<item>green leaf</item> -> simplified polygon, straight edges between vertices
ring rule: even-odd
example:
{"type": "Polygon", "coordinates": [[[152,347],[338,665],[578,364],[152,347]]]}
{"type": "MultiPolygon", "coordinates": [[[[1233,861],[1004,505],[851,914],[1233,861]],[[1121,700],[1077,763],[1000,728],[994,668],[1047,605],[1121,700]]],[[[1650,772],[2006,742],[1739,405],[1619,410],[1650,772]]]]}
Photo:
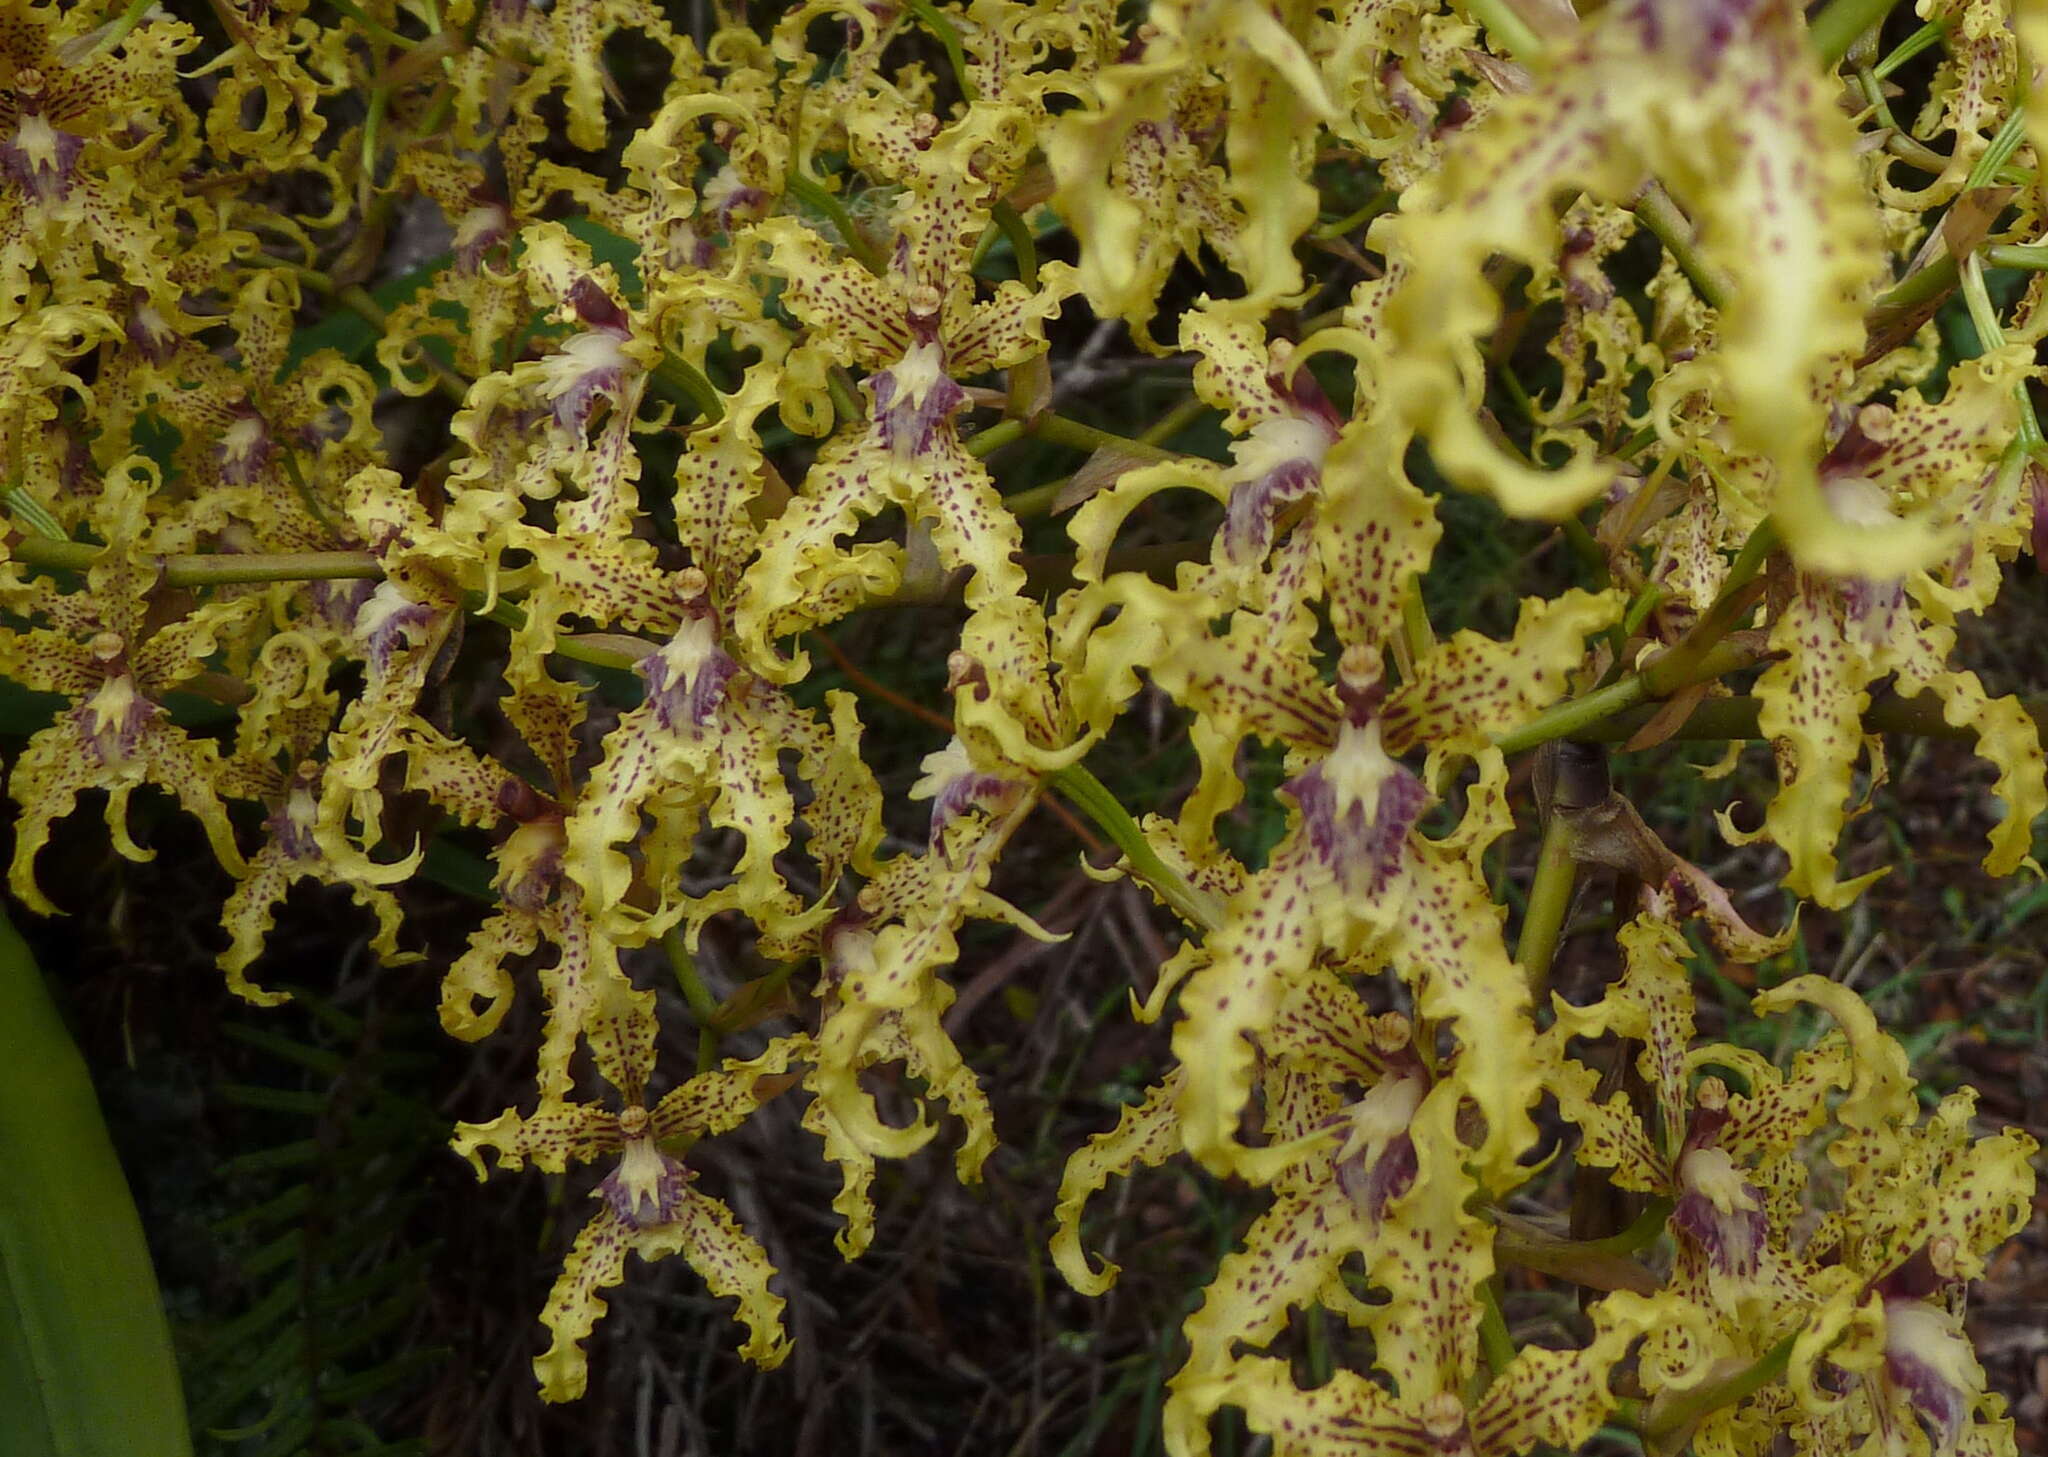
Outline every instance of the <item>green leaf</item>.
{"type": "Polygon", "coordinates": [[[51,999],[29,950],[6,920],[0,918],[0,1170],[0,1420],[0,1447],[11,1457],[188,1457],[191,1451],[177,1366],[141,1223],[105,1126],[88,1071],[51,999]]]}

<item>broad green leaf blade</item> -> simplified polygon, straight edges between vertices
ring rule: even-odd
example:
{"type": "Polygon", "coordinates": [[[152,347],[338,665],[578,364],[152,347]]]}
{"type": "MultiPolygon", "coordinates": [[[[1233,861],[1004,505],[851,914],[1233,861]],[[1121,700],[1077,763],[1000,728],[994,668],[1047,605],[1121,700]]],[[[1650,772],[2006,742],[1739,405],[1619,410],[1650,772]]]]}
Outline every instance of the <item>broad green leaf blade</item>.
{"type": "Polygon", "coordinates": [[[0,918],[0,1194],[0,1450],[8,1457],[190,1457],[184,1402],[169,1332],[137,1211],[104,1124],[87,1069],[46,990],[29,950],[5,918],[0,918]]]}

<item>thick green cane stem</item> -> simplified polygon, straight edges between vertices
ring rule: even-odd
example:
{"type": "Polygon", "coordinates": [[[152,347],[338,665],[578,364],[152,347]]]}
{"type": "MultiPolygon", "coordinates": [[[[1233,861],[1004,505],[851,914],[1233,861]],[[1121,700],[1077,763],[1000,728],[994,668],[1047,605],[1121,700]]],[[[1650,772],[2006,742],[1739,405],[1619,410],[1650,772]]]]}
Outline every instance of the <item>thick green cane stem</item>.
{"type": "MultiPolygon", "coordinates": [[[[1894,733],[1941,739],[1969,740],[1976,736],[1971,726],[1948,723],[1943,702],[1929,693],[1910,698],[1888,697],[1879,699],[1864,714],[1860,723],[1865,734],[1894,733]]],[[[1700,741],[1754,740],[1764,737],[1760,727],[1761,701],[1749,696],[1704,699],[1668,736],[1673,740],[1700,741]]],[[[1645,725],[1656,710],[1646,707],[1629,709],[1567,736],[1582,742],[1617,743],[1628,740],[1645,725]]],[[[2037,697],[2020,700],[2028,713],[2048,732],[2048,699],[2037,697]]]]}
{"type": "Polygon", "coordinates": [[[1657,672],[1660,662],[1609,686],[1553,706],[1521,726],[1496,737],[1493,743],[1507,755],[1522,752],[1554,739],[1587,737],[1601,724],[1656,697],[1666,697],[1684,688],[1755,664],[1756,654],[1740,646],[1724,643],[1688,663],[1683,672],[1657,672]]]}
{"type": "MultiPolygon", "coordinates": [[[[161,557],[165,585],[187,587],[311,580],[361,580],[382,578],[383,566],[373,554],[362,550],[265,554],[213,553],[175,554],[161,557]]],[[[12,559],[35,568],[86,571],[104,554],[105,548],[89,543],[24,537],[8,547],[12,559]]]]}
{"type": "Polygon", "coordinates": [[[1736,557],[1718,598],[1683,640],[1628,677],[1545,711],[1528,723],[1497,737],[1494,744],[1505,753],[1517,753],[1557,738],[1583,738],[1603,722],[1651,700],[1667,698],[1684,689],[1753,664],[1756,655],[1748,649],[1721,641],[1754,605],[1747,591],[1780,541],[1774,525],[1767,520],[1754,529],[1736,557]]]}
{"type": "Polygon", "coordinates": [[[1565,815],[1552,813],[1545,824],[1515,960],[1523,967],[1533,1006],[1540,1009],[1547,1003],[1550,969],[1562,937],[1576,885],[1576,864],[1571,852],[1572,832],[1565,815]]]}

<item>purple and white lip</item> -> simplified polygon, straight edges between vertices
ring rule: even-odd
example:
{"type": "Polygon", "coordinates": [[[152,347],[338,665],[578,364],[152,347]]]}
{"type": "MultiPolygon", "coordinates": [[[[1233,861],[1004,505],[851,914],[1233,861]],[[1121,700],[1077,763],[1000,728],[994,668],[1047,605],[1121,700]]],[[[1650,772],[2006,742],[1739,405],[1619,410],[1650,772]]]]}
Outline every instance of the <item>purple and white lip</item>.
{"type": "Polygon", "coordinates": [[[1958,1318],[1930,1301],[1919,1299],[1886,1299],[1884,1380],[1905,1396],[1913,1409],[1931,1427],[1939,1454],[1954,1453],[1983,1378],[1958,1318]]]}
{"type": "Polygon", "coordinates": [[[1725,1150],[1707,1145],[1682,1154],[1676,1171],[1679,1193],[1670,1218],[1671,1226],[1694,1244],[1722,1274],[1752,1279],[1759,1270],[1768,1227],[1760,1192],[1744,1179],[1725,1150]]]}
{"type": "Polygon", "coordinates": [[[679,1161],[661,1151],[652,1137],[647,1109],[632,1105],[621,1112],[618,1122],[623,1144],[620,1164],[600,1182],[596,1194],[609,1205],[626,1228],[638,1230],[673,1222],[680,1211],[684,1189],[691,1175],[679,1161]]]}

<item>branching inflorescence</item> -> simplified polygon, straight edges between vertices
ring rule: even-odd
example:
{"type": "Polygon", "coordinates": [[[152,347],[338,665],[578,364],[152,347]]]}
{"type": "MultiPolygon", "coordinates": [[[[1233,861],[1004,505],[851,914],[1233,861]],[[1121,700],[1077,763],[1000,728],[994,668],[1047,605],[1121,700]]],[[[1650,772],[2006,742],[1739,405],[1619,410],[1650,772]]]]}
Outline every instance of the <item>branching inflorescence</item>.
{"type": "Polygon", "coordinates": [[[102,790],[112,845],[133,859],[129,796],[152,785],[199,819],[234,889],[222,969],[251,1000],[274,908],[302,877],[346,888],[377,919],[376,952],[405,957],[395,885],[423,854],[385,811],[403,793],[494,839],[497,908],[442,977],[441,1019],[456,1038],[492,1035],[529,967],[544,1007],[531,1100],[454,1137],[475,1168],[604,1171],[545,1312],[544,1395],[570,1401],[625,1254],[681,1254],[748,1327],[746,1355],[772,1366],[790,1350],[767,1253],[692,1176],[687,1149],[789,1096],[841,1175],[842,1252],[869,1244],[873,1172],[959,1118],[958,1174],[971,1182],[996,1142],[991,1107],[943,1021],[963,924],[991,918],[1047,935],[989,887],[1007,843],[1048,792],[1090,813],[1184,934],[1139,1016],[1172,1019],[1173,1066],[1067,1166],[1052,1248],[1076,1289],[1106,1290],[1088,1199],[1118,1174],[1180,1158],[1271,1194],[1191,1316],[1165,1415],[1174,1457],[1206,1451],[1211,1416],[1231,1406],[1280,1453],[1566,1449],[1620,1420],[1666,1451],[2011,1452],[2011,1429],[1960,1331],[1962,1291],[2027,1214],[2032,1140],[1974,1130],[1968,1092],[1923,1114],[1901,1050],[1853,993],[1811,975],[1766,990],[1758,1015],[1817,1008],[1834,1028],[1788,1067],[1696,1034],[1687,927],[1752,963],[1790,944],[1742,923],[1724,889],[1667,850],[1574,748],[1549,765],[1545,859],[1518,959],[1485,855],[1518,825],[1508,758],[1649,703],[1665,733],[1744,668],[1780,781],[1755,837],[1785,852],[1785,887],[1823,912],[1850,904],[1872,877],[1837,874],[1876,683],[1929,700],[1998,770],[1989,872],[2024,869],[2048,788],[2035,717],[1955,662],[1957,618],[1989,606],[2048,494],[2031,388],[2047,319],[2036,255],[2043,224],[2048,13],[2014,0],[1920,0],[1937,58],[1923,111],[1895,118],[1872,5],[1835,0],[1812,30],[1793,0],[1484,1],[816,1],[692,40],[646,0],[216,4],[220,32],[137,7],[22,3],[0,25],[0,449],[9,516],[0,673],[66,701],[11,765],[17,897],[48,913],[34,858],[82,793],[102,790]],[[800,693],[825,628],[881,603],[958,601],[946,744],[923,762],[929,838],[889,855],[855,695],[800,693]],[[809,1008],[806,1027],[672,1079],[657,1070],[656,1003],[620,953],[690,946],[713,916],[742,920],[809,1008]],[[1526,599],[1506,636],[1433,632],[1420,605],[1449,489],[1573,530],[1595,568],[1589,585],[1526,599]],[[1082,431],[1051,411],[1070,322],[1087,313],[1190,365],[1192,392],[1233,440],[1222,460],[1082,431]],[[1184,710],[1200,773],[1186,800],[1132,817],[1081,765],[1148,684],[1184,710]],[[1625,874],[1616,976],[1585,1005],[1549,993],[1546,937],[1578,862],[1625,874]],[[1574,1239],[1506,1207],[1537,1175],[1543,1109],[1576,1131],[1574,1161],[1639,1200],[1636,1224],[1574,1239]],[[1025,569],[1023,516],[1046,503],[996,452],[1036,432],[1101,447],[1060,499],[1072,566],[1051,589],[1025,569]],[[433,703],[466,621],[494,621],[507,738],[466,742],[433,703]],[[1510,1259],[1587,1288],[1578,1345],[1515,1349],[1492,1302],[1510,1259]],[[1369,1334],[1372,1365],[1307,1389],[1273,1346],[1292,1310],[1316,1304],[1369,1334]],[[1252,740],[1285,754],[1284,833],[1252,864],[1218,837],[1252,740]],[[1168,571],[1133,571],[1119,538],[1164,493],[1199,529],[1168,571]],[[386,439],[372,409],[387,390],[453,405],[431,455],[386,439]],[[397,228],[441,226],[447,253],[379,303],[397,228]],[[622,45],[650,55],[666,82],[630,117],[605,66],[622,45]],[[164,702],[179,687],[235,705],[227,735],[179,727],[164,702]],[[1931,312],[1956,291],[1976,345],[1940,372],[1931,312]],[[885,1117],[865,1071],[898,1064],[916,1091],[910,1121],[885,1117]],[[358,316],[364,347],[302,349],[302,322],[358,316]],[[1504,363],[1534,320],[1548,365],[1527,387],[1504,363]]]}

